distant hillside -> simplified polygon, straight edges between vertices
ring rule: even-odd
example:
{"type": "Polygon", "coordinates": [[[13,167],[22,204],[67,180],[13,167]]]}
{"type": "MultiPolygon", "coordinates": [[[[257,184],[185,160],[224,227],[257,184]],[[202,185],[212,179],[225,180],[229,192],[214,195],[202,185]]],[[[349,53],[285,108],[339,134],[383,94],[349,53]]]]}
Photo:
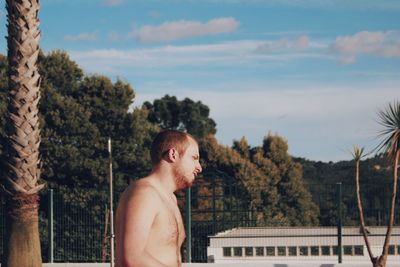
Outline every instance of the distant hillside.
{"type": "MultiPolygon", "coordinates": [[[[313,161],[302,158],[294,158],[294,160],[303,166],[303,178],[306,185],[312,196],[313,200],[320,208],[320,221],[321,225],[336,225],[336,219],[337,195],[336,187],[336,183],[342,182],[342,196],[344,223],[346,225],[358,225],[359,216],[356,203],[355,184],[355,179],[354,174],[355,170],[354,161],[342,161],[335,163],[329,162],[313,161]]],[[[363,206],[366,216],[367,224],[372,225],[385,225],[389,208],[390,197],[392,192],[392,168],[388,163],[385,157],[379,156],[374,157],[363,160],[360,165],[360,173],[361,195],[363,202],[363,206]]],[[[396,211],[400,212],[400,198],[398,195],[396,211]]],[[[400,225],[400,219],[398,215],[396,219],[396,224],[400,225]]]]}
{"type": "MultiPolygon", "coordinates": [[[[354,184],[354,178],[355,166],[353,160],[347,161],[340,161],[336,163],[329,162],[313,161],[302,158],[294,158],[294,161],[299,162],[303,167],[303,177],[306,184],[334,184],[341,182],[344,184],[354,184]]],[[[380,155],[362,160],[360,166],[360,180],[362,184],[381,183],[391,183],[392,179],[392,169],[385,157],[380,155]]]]}

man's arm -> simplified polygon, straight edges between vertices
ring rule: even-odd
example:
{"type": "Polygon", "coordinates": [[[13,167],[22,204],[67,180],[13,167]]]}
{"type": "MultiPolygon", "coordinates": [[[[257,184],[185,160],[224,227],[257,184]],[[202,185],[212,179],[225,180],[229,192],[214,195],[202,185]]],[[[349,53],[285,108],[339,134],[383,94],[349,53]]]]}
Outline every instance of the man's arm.
{"type": "Polygon", "coordinates": [[[152,225],[155,218],[159,211],[159,198],[151,187],[144,185],[140,185],[133,189],[127,196],[125,205],[117,209],[117,216],[116,225],[120,232],[118,236],[120,240],[118,240],[120,252],[121,259],[117,260],[122,264],[120,267],[167,267],[160,262],[148,253],[145,249],[152,225]]]}

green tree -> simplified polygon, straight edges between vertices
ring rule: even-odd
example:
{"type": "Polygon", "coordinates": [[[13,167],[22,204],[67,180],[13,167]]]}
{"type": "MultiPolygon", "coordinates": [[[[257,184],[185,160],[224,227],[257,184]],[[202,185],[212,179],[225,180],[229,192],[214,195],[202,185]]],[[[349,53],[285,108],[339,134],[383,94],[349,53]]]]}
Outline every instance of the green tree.
{"type": "MultiPolygon", "coordinates": [[[[350,160],[335,162],[330,162],[314,161],[301,158],[293,158],[294,161],[300,163],[303,168],[303,175],[306,187],[312,195],[313,201],[320,207],[320,224],[326,226],[332,226],[336,225],[336,184],[340,182],[342,184],[343,214],[343,224],[357,226],[359,223],[358,213],[354,204],[357,201],[354,194],[355,190],[355,181],[349,178],[354,177],[354,169],[355,163],[354,159],[350,160]]],[[[365,223],[368,225],[384,225],[389,215],[389,200],[391,195],[392,175],[393,168],[387,161],[382,153],[370,154],[359,161],[360,174],[362,172],[362,182],[360,186],[362,193],[362,199],[365,209],[365,223]],[[381,182],[376,183],[377,179],[381,182]]]]}
{"type": "Polygon", "coordinates": [[[242,137],[239,141],[235,140],[234,140],[232,148],[236,151],[243,157],[247,159],[251,158],[250,157],[250,146],[248,143],[247,139],[244,137],[242,137]]]}
{"type": "Polygon", "coordinates": [[[39,42],[40,36],[38,14],[40,3],[36,0],[28,0],[14,1],[6,0],[8,16],[8,34],[7,38],[8,56],[8,107],[6,135],[5,172],[2,178],[2,185],[6,192],[7,224],[5,250],[2,266],[17,267],[23,266],[32,267],[42,265],[38,224],[38,210],[39,198],[38,194],[44,185],[39,185],[40,173],[40,160],[39,153],[40,135],[38,111],[38,104],[40,97],[40,77],[37,66],[37,59],[39,51],[39,42]]]}
{"type": "Polygon", "coordinates": [[[79,84],[82,80],[84,76],[83,70],[78,66],[76,62],[72,61],[66,51],[59,50],[54,50],[45,55],[42,51],[39,55],[39,66],[42,78],[53,88],[57,91],[63,95],[68,95],[72,92],[76,90],[79,84]]]}
{"type": "MultiPolygon", "coordinates": [[[[128,84],[121,81],[112,82],[109,78],[99,75],[85,75],[76,63],[72,61],[64,51],[54,51],[48,54],[40,54],[40,70],[43,75],[41,108],[43,131],[42,153],[43,161],[43,178],[61,195],[58,199],[59,203],[68,206],[71,214],[63,215],[62,221],[77,225],[85,223],[82,218],[72,215],[77,212],[82,212],[83,208],[92,207],[84,210],[91,219],[93,224],[104,225],[104,216],[101,212],[108,201],[108,188],[109,182],[108,163],[109,157],[107,148],[108,138],[112,139],[115,200],[131,179],[135,179],[141,176],[151,168],[148,146],[158,128],[147,120],[148,111],[143,109],[130,109],[135,97],[133,88],[128,84]]],[[[101,249],[102,233],[99,227],[95,232],[86,231],[84,236],[74,229],[68,231],[68,239],[71,244],[78,244],[84,242],[88,238],[93,238],[101,249]]],[[[59,251],[74,260],[94,260],[96,255],[87,255],[85,259],[77,258],[79,254],[69,251],[59,251]]]]}
{"type": "Polygon", "coordinates": [[[174,96],[165,95],[163,98],[154,100],[154,103],[146,102],[143,105],[149,112],[148,118],[150,122],[158,124],[163,129],[175,129],[188,132],[189,133],[200,139],[203,138],[209,134],[216,134],[216,124],[213,119],[209,118],[210,109],[200,101],[195,102],[189,98],[185,98],[184,100],[180,101],[174,96]]]}
{"type": "MultiPolygon", "coordinates": [[[[222,187],[232,188],[234,192],[223,190],[224,197],[219,199],[215,206],[223,208],[226,217],[233,221],[238,221],[235,223],[242,221],[249,220],[248,216],[249,212],[257,207],[260,201],[256,191],[257,187],[252,181],[254,177],[261,177],[262,175],[254,166],[251,162],[241,157],[241,155],[229,147],[220,145],[214,135],[209,135],[200,141],[200,151],[204,173],[203,176],[209,188],[210,181],[213,184],[222,183],[222,187]],[[242,212],[234,212],[239,210],[242,212]],[[255,190],[250,190],[252,188],[255,190]]],[[[199,205],[199,210],[206,208],[199,205]]],[[[195,183],[201,187],[199,180],[195,183]]],[[[225,225],[229,226],[225,222],[221,222],[225,225]]],[[[237,227],[237,224],[230,227],[237,227]]]]}
{"type": "Polygon", "coordinates": [[[253,149],[252,161],[269,177],[267,180],[271,189],[269,195],[265,196],[266,201],[274,200],[273,209],[266,210],[266,214],[271,213],[269,217],[274,219],[272,221],[281,225],[314,225],[318,224],[318,220],[319,212],[318,208],[312,200],[311,195],[305,187],[302,175],[302,166],[298,163],[294,162],[292,158],[288,153],[288,143],[281,136],[268,134],[264,139],[262,148],[253,149]]]}
{"type": "MultiPolygon", "coordinates": [[[[108,185],[108,158],[107,143],[109,136],[112,140],[113,150],[114,172],[117,192],[122,190],[130,179],[136,179],[151,170],[149,150],[150,144],[159,127],[147,120],[149,111],[144,108],[131,108],[135,95],[133,88],[128,84],[119,80],[114,83],[106,77],[98,75],[86,76],[76,63],[72,61],[65,52],[57,50],[47,54],[39,53],[39,69],[42,76],[40,110],[40,123],[42,127],[42,136],[41,151],[43,167],[43,179],[47,181],[52,188],[66,188],[85,191],[82,195],[107,189],[108,185]],[[96,186],[97,190],[87,190],[96,186]]],[[[0,97],[5,98],[7,93],[6,82],[7,58],[0,55],[0,97]]],[[[5,138],[5,129],[4,125],[6,107],[4,102],[0,102],[0,136],[3,146],[5,138]]],[[[4,150],[0,145],[0,156],[4,150]]]]}
{"type": "Polygon", "coordinates": [[[86,76],[76,63],[72,61],[64,51],[53,51],[47,55],[41,54],[40,61],[41,73],[43,73],[43,99],[40,106],[43,120],[43,144],[44,178],[50,182],[51,186],[58,186],[62,185],[68,188],[85,189],[86,192],[92,192],[88,188],[99,188],[91,193],[107,189],[108,183],[108,157],[107,144],[108,138],[112,138],[113,154],[113,164],[117,191],[122,190],[130,179],[140,176],[150,169],[150,160],[149,153],[147,148],[158,128],[147,120],[148,111],[136,108],[132,112],[130,108],[135,98],[134,90],[130,85],[119,80],[114,83],[108,78],[100,75],[86,76]]]}
{"type": "Polygon", "coordinates": [[[318,208],[312,201],[311,196],[304,186],[302,178],[302,171],[300,165],[293,162],[291,158],[287,153],[287,143],[281,137],[269,135],[264,141],[264,147],[258,147],[250,148],[245,138],[234,142],[233,148],[220,145],[213,136],[209,136],[200,143],[201,155],[205,163],[205,169],[210,170],[217,170],[226,173],[228,176],[236,178],[238,183],[242,184],[249,197],[248,209],[257,210],[257,221],[258,225],[313,225],[318,224],[318,208]]]}
{"type": "Polygon", "coordinates": [[[43,178],[49,182],[49,187],[56,188],[63,186],[70,188],[88,188],[99,184],[105,177],[107,168],[103,166],[107,163],[104,159],[99,160],[99,156],[104,148],[99,145],[100,133],[96,125],[90,122],[91,113],[83,108],[77,101],[70,97],[65,97],[61,95],[51,87],[44,80],[42,88],[43,92],[43,98],[41,102],[41,107],[43,131],[42,130],[43,140],[42,146],[43,166],[43,178]]]}

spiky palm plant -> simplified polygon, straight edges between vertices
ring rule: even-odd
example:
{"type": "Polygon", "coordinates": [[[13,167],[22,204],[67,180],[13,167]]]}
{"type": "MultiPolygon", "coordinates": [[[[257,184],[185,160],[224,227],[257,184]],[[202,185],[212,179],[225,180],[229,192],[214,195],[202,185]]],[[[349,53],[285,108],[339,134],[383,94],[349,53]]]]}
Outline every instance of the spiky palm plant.
{"type": "Polygon", "coordinates": [[[387,107],[383,110],[379,111],[379,123],[383,126],[383,130],[381,132],[379,136],[383,138],[382,142],[377,147],[378,151],[382,151],[387,154],[388,161],[389,159],[393,165],[393,188],[391,198],[391,203],[387,230],[382,252],[381,256],[377,260],[377,266],[382,267],[386,266],[387,257],[390,244],[390,240],[394,222],[395,210],[395,205],[397,193],[398,183],[398,165],[400,153],[400,101],[394,101],[393,103],[389,103],[387,107]]]}
{"type": "Polygon", "coordinates": [[[39,51],[39,42],[40,36],[38,15],[39,7],[39,0],[6,0],[8,16],[8,35],[7,39],[8,49],[9,81],[8,106],[9,118],[7,128],[8,139],[6,161],[6,172],[3,176],[2,185],[6,193],[7,225],[5,251],[2,266],[13,267],[36,267],[42,265],[38,224],[38,193],[43,186],[38,184],[40,173],[40,161],[39,152],[40,136],[38,110],[40,78],[36,64],[39,51]]]}
{"type": "Polygon", "coordinates": [[[386,154],[388,159],[393,165],[393,189],[391,197],[391,204],[389,213],[389,217],[385,239],[381,255],[377,257],[373,256],[365,229],[364,218],[360,194],[359,179],[359,162],[364,155],[364,150],[358,147],[354,147],[353,155],[356,165],[356,171],[355,178],[356,182],[357,200],[358,207],[360,214],[360,218],[361,228],[368,251],[373,267],[385,267],[386,265],[390,242],[391,235],[393,228],[395,212],[395,204],[397,195],[398,179],[398,174],[400,151],[400,102],[396,101],[392,103],[389,103],[385,110],[378,111],[379,121],[383,128],[379,135],[383,140],[379,144],[376,149],[378,152],[382,151],[386,154]]]}

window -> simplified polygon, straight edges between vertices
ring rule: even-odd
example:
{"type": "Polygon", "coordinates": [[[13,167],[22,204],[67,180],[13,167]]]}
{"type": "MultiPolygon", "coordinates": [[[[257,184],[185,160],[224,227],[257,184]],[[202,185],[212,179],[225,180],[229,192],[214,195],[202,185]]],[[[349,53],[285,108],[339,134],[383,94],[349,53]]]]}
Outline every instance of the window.
{"type": "Polygon", "coordinates": [[[245,247],[245,256],[253,256],[253,247],[245,247]]]}
{"type": "Polygon", "coordinates": [[[332,246],[332,251],[333,255],[338,255],[338,246],[332,246]]]}
{"type": "Polygon", "coordinates": [[[395,246],[394,245],[391,245],[389,246],[388,255],[395,255],[395,246]]]}
{"type": "Polygon", "coordinates": [[[397,248],[397,254],[400,255],[400,245],[398,245],[397,248]]]}
{"type": "Polygon", "coordinates": [[[257,247],[255,248],[256,252],[256,256],[264,256],[264,247],[257,247]]]}
{"type": "Polygon", "coordinates": [[[241,256],[239,257],[243,256],[243,254],[242,247],[234,247],[234,256],[241,256]]]}
{"type": "Polygon", "coordinates": [[[319,247],[317,246],[312,246],[310,249],[312,257],[313,256],[319,256],[319,247]]]}
{"type": "Polygon", "coordinates": [[[278,250],[278,256],[286,256],[286,247],[279,247],[277,248],[278,250]]]}
{"type": "Polygon", "coordinates": [[[328,246],[322,246],[321,249],[321,254],[325,256],[329,256],[330,254],[330,247],[328,246]]]}
{"type": "Polygon", "coordinates": [[[275,256],[275,247],[266,247],[266,250],[267,256],[275,256]]]}
{"type": "Polygon", "coordinates": [[[308,256],[308,247],[304,246],[301,246],[299,249],[300,253],[298,253],[302,256],[308,256]]]}
{"type": "Polygon", "coordinates": [[[344,255],[353,255],[353,246],[345,246],[343,247],[344,255]]]}
{"type": "Polygon", "coordinates": [[[297,247],[293,246],[289,247],[288,248],[288,252],[289,256],[297,256],[297,247]]]}
{"type": "Polygon", "coordinates": [[[354,255],[359,256],[365,255],[364,254],[363,247],[364,249],[364,247],[360,245],[356,246],[354,246],[354,255]]]}
{"type": "Polygon", "coordinates": [[[230,257],[232,256],[232,252],[231,247],[223,247],[223,256],[226,257],[230,257]]]}

